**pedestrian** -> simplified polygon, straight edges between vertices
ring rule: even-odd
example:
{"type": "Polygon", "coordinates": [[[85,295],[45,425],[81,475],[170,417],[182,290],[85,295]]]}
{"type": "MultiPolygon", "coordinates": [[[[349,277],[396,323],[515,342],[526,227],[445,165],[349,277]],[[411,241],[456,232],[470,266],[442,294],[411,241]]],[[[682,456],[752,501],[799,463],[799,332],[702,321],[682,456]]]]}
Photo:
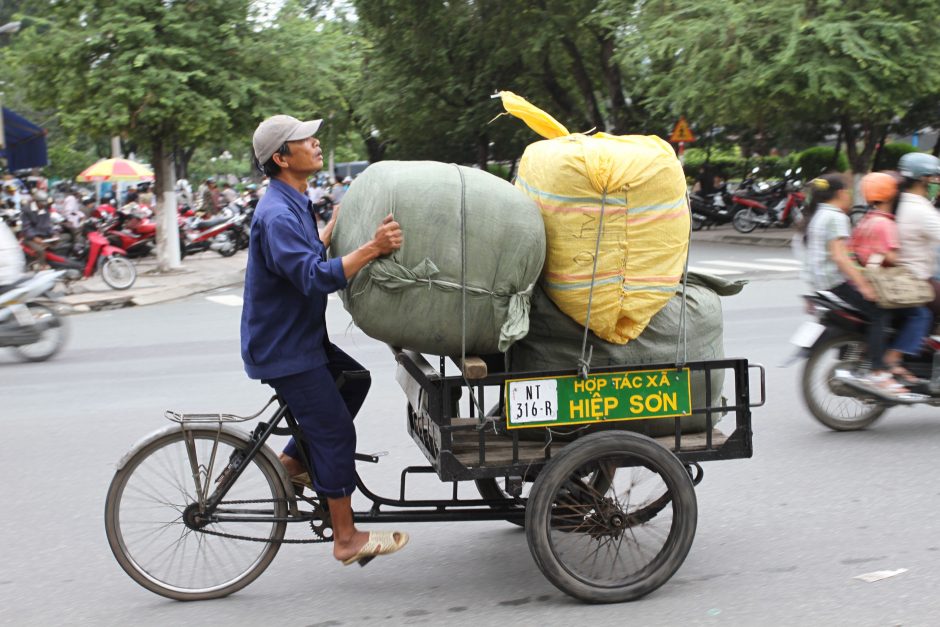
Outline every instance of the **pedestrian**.
{"type": "Polygon", "coordinates": [[[308,458],[314,475],[312,484],[318,495],[327,498],[333,532],[333,556],[344,564],[365,564],[376,556],[396,552],[409,541],[404,532],[361,532],[354,525],[350,497],[356,486],[355,458],[356,436],[353,419],[363,403],[371,381],[366,377],[346,380],[340,388],[337,382],[344,372],[365,370],[361,365],[329,341],[325,317],[328,294],[346,287],[348,280],[372,260],[397,250],[402,244],[402,230],[390,215],[377,227],[373,239],[346,256],[328,258],[327,251],[336,222],[337,212],[320,233],[306,191],[306,179],[323,168],[322,150],[316,135],[322,120],[302,121],[280,114],[261,122],[253,134],[253,149],[256,165],[271,181],[254,214],[245,281],[241,331],[241,352],[248,376],[271,385],[286,404],[303,432],[307,450],[301,453],[299,443],[291,439],[280,458],[289,476],[298,483],[306,469],[300,459],[308,458]]]}
{"type": "Polygon", "coordinates": [[[238,193],[228,181],[222,183],[221,196],[221,200],[222,206],[228,206],[237,201],[238,199],[238,193]]]}
{"type": "Polygon", "coordinates": [[[10,286],[16,283],[23,275],[25,268],[25,257],[17,239],[4,219],[0,219],[0,291],[4,291],[10,286]]]}
{"type": "Polygon", "coordinates": [[[339,206],[341,203],[352,181],[352,177],[347,176],[339,183],[333,185],[330,191],[330,195],[335,206],[339,206]]]}
{"type": "Polygon", "coordinates": [[[138,185],[138,197],[137,202],[142,205],[148,208],[153,209],[155,201],[155,196],[152,190],[152,185],[148,182],[143,182],[138,185]]]}
{"type": "Polygon", "coordinates": [[[200,200],[200,205],[199,209],[208,217],[214,216],[221,208],[221,196],[214,178],[209,176],[204,182],[202,189],[200,200]]]}
{"type": "Polygon", "coordinates": [[[22,225],[21,232],[24,244],[34,252],[40,270],[48,267],[46,255],[47,244],[44,240],[52,237],[53,231],[48,195],[44,191],[34,190],[31,198],[25,197],[21,203],[21,215],[22,225]]]}

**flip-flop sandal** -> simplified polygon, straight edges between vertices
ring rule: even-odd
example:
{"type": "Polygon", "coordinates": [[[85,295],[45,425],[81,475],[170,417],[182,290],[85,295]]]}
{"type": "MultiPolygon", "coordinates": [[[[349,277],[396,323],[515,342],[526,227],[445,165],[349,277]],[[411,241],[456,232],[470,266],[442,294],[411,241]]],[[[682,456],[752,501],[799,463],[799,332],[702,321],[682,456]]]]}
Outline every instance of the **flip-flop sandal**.
{"type": "Polygon", "coordinates": [[[895,365],[890,368],[890,373],[897,379],[904,384],[908,384],[917,385],[922,383],[923,381],[914,375],[908,370],[902,366],[898,365],[895,365]]]}
{"type": "Polygon", "coordinates": [[[396,552],[405,546],[409,540],[409,535],[404,532],[380,532],[370,531],[368,540],[353,557],[343,560],[343,565],[347,566],[357,562],[363,568],[376,557],[382,555],[387,555],[396,552]],[[395,540],[396,533],[400,538],[395,540]]]}
{"type": "Polygon", "coordinates": [[[886,373],[882,373],[862,380],[864,384],[871,388],[883,393],[895,396],[905,394],[909,394],[910,390],[894,379],[892,374],[886,373]]]}

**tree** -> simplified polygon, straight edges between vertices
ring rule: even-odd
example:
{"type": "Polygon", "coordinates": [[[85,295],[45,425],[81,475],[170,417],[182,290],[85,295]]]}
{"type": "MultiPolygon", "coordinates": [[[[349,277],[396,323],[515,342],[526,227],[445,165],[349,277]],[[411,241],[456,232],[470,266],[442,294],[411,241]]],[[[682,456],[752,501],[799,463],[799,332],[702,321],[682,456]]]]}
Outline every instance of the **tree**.
{"type": "Polygon", "coordinates": [[[103,4],[94,0],[36,0],[31,6],[34,17],[13,42],[10,59],[28,73],[29,81],[21,87],[37,107],[58,111],[60,124],[66,132],[101,136],[120,135],[147,148],[156,174],[159,269],[164,270],[179,265],[172,147],[230,133],[234,122],[247,118],[267,97],[262,83],[241,71],[250,65],[245,58],[246,43],[255,38],[248,0],[184,0],[157,2],[146,0],[114,0],[103,4]]]}
{"type": "Polygon", "coordinates": [[[608,12],[636,15],[633,29],[628,29],[619,49],[624,61],[648,68],[643,82],[652,107],[659,111],[681,112],[706,124],[744,124],[759,132],[784,129],[796,120],[841,128],[846,152],[856,174],[870,169],[876,147],[883,142],[892,122],[918,99],[940,91],[940,47],[935,0],[849,1],[821,0],[769,0],[757,3],[735,0],[605,0],[608,12]]]}
{"type": "Polygon", "coordinates": [[[627,89],[633,82],[615,57],[617,27],[601,19],[598,0],[456,0],[440,3],[415,3],[408,0],[355,0],[363,35],[370,45],[365,52],[361,99],[370,119],[386,142],[390,156],[485,164],[489,159],[514,160],[534,137],[516,121],[502,120],[490,123],[501,108],[488,97],[499,89],[519,92],[576,131],[636,132],[645,130],[647,117],[639,97],[627,89]]]}

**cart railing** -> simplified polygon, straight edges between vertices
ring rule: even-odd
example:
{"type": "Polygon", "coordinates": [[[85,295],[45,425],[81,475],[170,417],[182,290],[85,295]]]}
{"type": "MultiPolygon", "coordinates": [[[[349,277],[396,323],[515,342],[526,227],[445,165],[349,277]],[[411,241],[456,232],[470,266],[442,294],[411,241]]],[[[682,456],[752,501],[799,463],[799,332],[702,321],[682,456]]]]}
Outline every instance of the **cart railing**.
{"type": "MultiPolygon", "coordinates": [[[[703,375],[704,389],[694,391],[692,405],[694,415],[704,419],[704,426],[691,433],[683,418],[659,418],[581,426],[562,430],[553,428],[508,429],[504,408],[505,384],[507,380],[571,376],[573,371],[512,372],[486,371],[484,376],[470,380],[462,371],[448,376],[443,358],[439,369],[432,366],[423,355],[411,351],[394,349],[398,370],[396,378],[408,398],[408,429],[412,437],[442,481],[454,481],[500,477],[532,479],[559,448],[583,435],[602,429],[628,429],[654,438],[687,464],[723,459],[752,457],[751,409],[764,404],[766,395],[764,368],[743,359],[722,359],[688,362],[681,367],[703,375]],[[727,397],[712,388],[712,373],[723,370],[727,397]],[[751,401],[751,376],[759,381],[760,396],[758,402],[751,401]],[[716,428],[720,419],[722,430],[716,428]]],[[[674,364],[645,364],[629,366],[616,365],[593,369],[591,374],[676,369],[674,364]]]]}

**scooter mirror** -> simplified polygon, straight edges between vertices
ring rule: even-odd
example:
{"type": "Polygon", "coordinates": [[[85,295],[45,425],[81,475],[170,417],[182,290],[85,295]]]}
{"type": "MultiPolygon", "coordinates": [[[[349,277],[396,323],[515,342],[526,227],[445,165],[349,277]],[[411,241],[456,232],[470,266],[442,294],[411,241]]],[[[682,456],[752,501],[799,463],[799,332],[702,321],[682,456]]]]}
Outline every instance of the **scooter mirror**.
{"type": "Polygon", "coordinates": [[[785,172],[785,177],[789,177],[791,175],[792,171],[792,169],[787,169],[785,172]]]}
{"type": "Polygon", "coordinates": [[[751,174],[757,174],[759,171],[759,166],[755,166],[751,171],[751,174]]]}

